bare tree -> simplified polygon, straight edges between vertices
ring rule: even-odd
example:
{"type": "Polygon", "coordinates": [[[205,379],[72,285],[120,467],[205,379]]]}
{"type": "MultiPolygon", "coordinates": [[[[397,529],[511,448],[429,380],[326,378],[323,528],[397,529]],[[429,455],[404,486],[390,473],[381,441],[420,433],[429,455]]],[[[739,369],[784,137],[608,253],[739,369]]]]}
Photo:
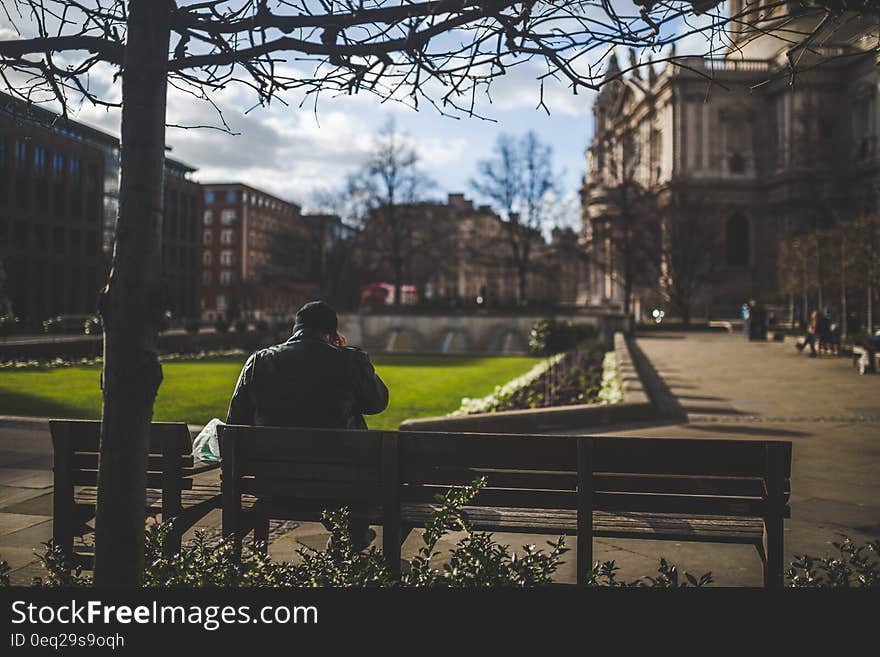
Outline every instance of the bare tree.
{"type": "Polygon", "coordinates": [[[661,262],[660,289],[663,296],[680,316],[683,324],[688,325],[693,315],[692,309],[700,293],[714,282],[719,272],[721,245],[717,223],[712,221],[710,200],[705,197],[690,195],[680,191],[673,191],[671,199],[663,210],[661,228],[661,262]]]}
{"type": "Polygon", "coordinates": [[[588,196],[589,202],[600,207],[589,233],[589,250],[594,263],[610,276],[611,281],[619,285],[622,290],[624,315],[630,316],[634,293],[637,288],[653,288],[658,280],[658,256],[660,245],[659,233],[660,217],[655,190],[644,183],[639,176],[641,155],[633,135],[625,135],[619,148],[609,150],[607,172],[608,180],[601,185],[602,195],[588,196]]]}
{"type": "Polygon", "coordinates": [[[875,306],[880,288],[880,212],[863,212],[844,229],[851,232],[852,238],[852,283],[864,291],[865,307],[865,331],[870,337],[875,328],[874,320],[875,306]]]}
{"type": "Polygon", "coordinates": [[[365,247],[371,254],[389,265],[394,289],[394,306],[400,306],[407,254],[413,250],[412,240],[414,224],[411,205],[422,199],[433,183],[420,169],[418,153],[402,139],[393,122],[389,121],[378,135],[373,151],[363,170],[352,177],[349,187],[355,197],[362,199],[368,208],[363,227],[366,242],[365,247]]]}
{"type": "MultiPolygon", "coordinates": [[[[149,424],[162,373],[157,354],[157,333],[162,314],[161,237],[167,88],[169,84],[211,103],[212,93],[234,82],[252,89],[261,104],[290,89],[307,94],[368,92],[417,106],[424,100],[446,113],[475,114],[477,97],[512,66],[531,61],[547,64],[537,76],[539,86],[549,77],[565,81],[574,90],[599,87],[604,81],[601,57],[614,45],[661,48],[691,33],[671,28],[696,12],[706,12],[709,32],[718,33],[728,21],[715,0],[656,2],[637,1],[628,12],[617,11],[610,2],[477,2],[470,0],[380,0],[367,4],[350,1],[210,0],[177,3],[171,0],[9,0],[3,3],[4,18],[17,36],[0,40],[0,78],[9,90],[30,102],[57,101],[66,117],[70,100],[81,98],[98,105],[122,107],[120,201],[111,271],[99,305],[105,325],[101,454],[99,475],[94,583],[98,586],[135,586],[141,581],[143,560],[143,523],[139,511],[144,499],[149,424]],[[121,100],[90,87],[91,73],[104,67],[121,77],[121,100]]],[[[779,0],[767,4],[749,3],[733,17],[741,24],[770,8],[788,6],[779,0]]],[[[827,22],[840,15],[839,2],[820,2],[804,10],[827,22]]],[[[813,29],[790,38],[808,46],[813,29]]]]}
{"type": "Polygon", "coordinates": [[[558,191],[556,185],[557,176],[552,167],[552,148],[542,142],[532,130],[520,138],[502,133],[497,139],[492,157],[479,162],[477,175],[470,183],[475,192],[489,201],[495,206],[504,237],[510,250],[510,257],[517,276],[517,302],[523,306],[527,302],[527,287],[533,250],[536,243],[543,240],[542,229],[550,214],[548,204],[554,192],[558,191]]]}

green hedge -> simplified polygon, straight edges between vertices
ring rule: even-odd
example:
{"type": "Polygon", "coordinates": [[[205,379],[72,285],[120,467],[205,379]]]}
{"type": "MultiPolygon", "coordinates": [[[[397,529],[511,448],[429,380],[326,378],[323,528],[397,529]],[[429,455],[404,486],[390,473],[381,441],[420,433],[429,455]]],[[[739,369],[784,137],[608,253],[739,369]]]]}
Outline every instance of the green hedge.
{"type": "Polygon", "coordinates": [[[598,332],[595,325],[550,319],[537,321],[532,327],[529,337],[529,350],[534,355],[549,355],[572,350],[585,341],[596,339],[598,332]]]}

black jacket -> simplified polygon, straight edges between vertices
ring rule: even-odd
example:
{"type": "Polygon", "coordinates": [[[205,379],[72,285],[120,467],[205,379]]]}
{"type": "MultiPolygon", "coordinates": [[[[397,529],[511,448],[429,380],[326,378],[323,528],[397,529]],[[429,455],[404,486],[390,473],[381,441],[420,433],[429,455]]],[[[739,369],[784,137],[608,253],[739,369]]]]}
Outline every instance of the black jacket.
{"type": "Polygon", "coordinates": [[[388,390],[375,371],[366,352],[354,347],[334,347],[317,333],[298,329],[287,342],[260,350],[251,355],[243,367],[230,404],[227,420],[228,424],[274,426],[330,428],[366,428],[362,415],[381,413],[388,405],[388,390]]]}

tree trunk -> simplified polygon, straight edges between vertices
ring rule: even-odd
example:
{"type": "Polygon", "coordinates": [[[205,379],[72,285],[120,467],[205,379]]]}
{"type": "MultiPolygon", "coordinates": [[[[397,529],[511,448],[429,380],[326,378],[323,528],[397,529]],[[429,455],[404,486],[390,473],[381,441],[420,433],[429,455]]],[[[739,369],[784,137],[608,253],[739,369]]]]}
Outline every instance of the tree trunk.
{"type": "Polygon", "coordinates": [[[120,202],[113,262],[107,286],[102,293],[100,309],[104,322],[104,366],[102,374],[103,404],[96,518],[94,583],[96,587],[133,587],[141,585],[143,575],[144,511],[149,434],[155,397],[163,376],[157,353],[158,328],[163,308],[161,277],[161,242],[166,95],[166,65],[169,42],[169,20],[173,3],[166,0],[130,0],[123,78],[120,202]]]}
{"type": "Polygon", "coordinates": [[[848,310],[846,280],[846,252],[845,231],[841,231],[840,275],[841,283],[840,294],[841,292],[841,311],[840,322],[841,338],[844,339],[848,336],[848,310]]]}
{"type": "Polygon", "coordinates": [[[873,284],[869,281],[867,288],[867,293],[866,330],[869,339],[873,333],[873,284]]]}
{"type": "Polygon", "coordinates": [[[393,303],[395,308],[399,308],[402,302],[403,268],[403,240],[401,235],[402,227],[399,225],[395,207],[392,200],[388,205],[386,210],[391,234],[391,254],[393,282],[393,303]]]}

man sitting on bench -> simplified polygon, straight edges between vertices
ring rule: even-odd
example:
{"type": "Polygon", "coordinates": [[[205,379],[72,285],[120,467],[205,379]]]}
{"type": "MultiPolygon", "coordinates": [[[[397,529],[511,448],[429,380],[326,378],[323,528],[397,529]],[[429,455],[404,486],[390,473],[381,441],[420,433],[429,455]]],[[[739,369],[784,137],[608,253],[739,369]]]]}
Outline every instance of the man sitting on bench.
{"type": "MultiPolygon", "coordinates": [[[[227,424],[286,427],[367,429],[363,414],[379,414],[388,406],[388,389],[375,371],[366,352],[346,344],[345,337],[338,332],[338,319],[334,310],[322,300],[305,304],[297,313],[291,338],[284,343],[259,350],[250,356],[243,367],[232,397],[227,418],[227,424]]],[[[350,526],[354,547],[364,549],[374,536],[366,525],[350,526]]]]}

